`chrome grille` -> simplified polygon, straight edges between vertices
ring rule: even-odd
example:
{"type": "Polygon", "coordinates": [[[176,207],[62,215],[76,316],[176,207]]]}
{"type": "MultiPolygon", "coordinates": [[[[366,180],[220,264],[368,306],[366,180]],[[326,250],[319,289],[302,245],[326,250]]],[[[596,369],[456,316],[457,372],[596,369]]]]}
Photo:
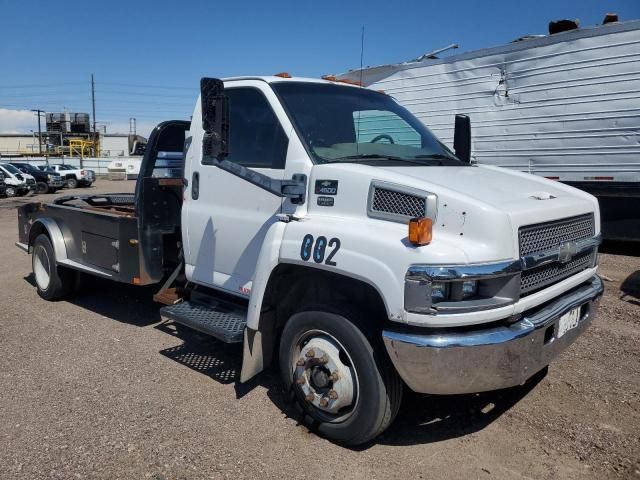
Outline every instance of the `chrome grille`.
{"type": "Polygon", "coordinates": [[[523,256],[532,253],[545,251],[558,247],[562,242],[574,241],[593,237],[595,233],[594,217],[593,214],[588,214],[546,223],[521,227],[519,231],[519,239],[520,255],[523,256]]]}
{"type": "Polygon", "coordinates": [[[383,188],[375,187],[371,204],[371,212],[384,213],[401,216],[409,218],[422,217],[426,216],[426,198],[383,188]]]}
{"type": "Polygon", "coordinates": [[[593,250],[572,258],[573,259],[565,264],[555,263],[524,271],[521,274],[521,297],[533,293],[549,285],[560,281],[593,265],[593,259],[596,254],[593,250]]]}

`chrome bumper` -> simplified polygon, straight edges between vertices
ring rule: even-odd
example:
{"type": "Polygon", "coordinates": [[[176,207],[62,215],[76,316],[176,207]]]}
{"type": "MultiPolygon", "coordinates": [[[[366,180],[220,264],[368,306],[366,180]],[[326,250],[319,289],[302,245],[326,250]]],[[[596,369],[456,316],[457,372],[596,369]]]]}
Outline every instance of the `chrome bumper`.
{"type": "Polygon", "coordinates": [[[510,325],[477,330],[431,334],[406,333],[389,330],[382,331],[384,342],[396,370],[411,389],[417,392],[436,394],[455,394],[480,392],[520,385],[547,365],[573,342],[588,326],[594,318],[604,289],[602,280],[595,275],[588,283],[570,292],[510,325]],[[577,326],[558,338],[558,323],[561,316],[575,307],[581,307],[580,318],[577,326]]]}

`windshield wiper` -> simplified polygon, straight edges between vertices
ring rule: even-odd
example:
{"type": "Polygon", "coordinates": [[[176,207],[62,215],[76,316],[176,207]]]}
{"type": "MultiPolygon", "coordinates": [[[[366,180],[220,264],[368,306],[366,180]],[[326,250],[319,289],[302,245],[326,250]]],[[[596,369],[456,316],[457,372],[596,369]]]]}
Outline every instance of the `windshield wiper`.
{"type": "Polygon", "coordinates": [[[440,165],[444,165],[443,164],[441,160],[446,160],[456,162],[460,162],[460,160],[453,156],[439,153],[434,153],[432,154],[426,154],[416,155],[415,158],[420,159],[428,159],[438,161],[440,165]]]}
{"type": "Polygon", "coordinates": [[[352,155],[341,157],[334,159],[328,160],[327,163],[331,163],[350,162],[357,163],[360,161],[364,162],[373,160],[390,161],[394,161],[406,163],[411,163],[421,165],[425,165],[426,163],[418,159],[418,157],[414,158],[408,158],[385,155],[377,154],[355,154],[357,155],[352,155]]]}

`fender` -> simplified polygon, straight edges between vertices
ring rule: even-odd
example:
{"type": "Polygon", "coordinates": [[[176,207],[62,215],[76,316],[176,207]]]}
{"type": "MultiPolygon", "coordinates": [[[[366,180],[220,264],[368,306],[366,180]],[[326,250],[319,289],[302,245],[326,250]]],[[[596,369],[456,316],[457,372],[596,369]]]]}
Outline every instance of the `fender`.
{"type": "Polygon", "coordinates": [[[247,316],[247,327],[244,332],[243,349],[243,358],[240,381],[245,382],[263,370],[263,353],[262,334],[259,330],[261,308],[266,288],[272,272],[279,263],[280,249],[287,224],[283,222],[277,222],[270,227],[266,234],[259,254],[253,281],[247,316]]]}
{"type": "Polygon", "coordinates": [[[43,230],[47,232],[53,246],[57,263],[68,260],[66,246],[62,232],[56,220],[48,217],[45,217],[36,219],[30,228],[28,239],[28,249],[30,253],[37,234],[43,233],[39,230],[43,230]]]}

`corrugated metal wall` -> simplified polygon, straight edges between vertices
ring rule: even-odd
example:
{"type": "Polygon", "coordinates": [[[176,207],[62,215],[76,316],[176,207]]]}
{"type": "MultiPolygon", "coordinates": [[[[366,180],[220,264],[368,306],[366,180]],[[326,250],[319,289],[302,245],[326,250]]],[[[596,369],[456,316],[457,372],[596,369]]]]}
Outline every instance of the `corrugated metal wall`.
{"type": "Polygon", "coordinates": [[[558,176],[562,180],[581,180],[592,175],[615,175],[615,180],[640,180],[640,21],[567,32],[550,37],[525,41],[436,61],[383,67],[364,71],[364,79],[378,80],[369,86],[374,89],[382,89],[411,111],[448,145],[453,144],[453,125],[455,113],[465,113],[471,117],[473,133],[473,155],[478,162],[511,167],[547,176],[558,176]],[[379,80],[381,71],[388,71],[388,76],[379,80]]]}

